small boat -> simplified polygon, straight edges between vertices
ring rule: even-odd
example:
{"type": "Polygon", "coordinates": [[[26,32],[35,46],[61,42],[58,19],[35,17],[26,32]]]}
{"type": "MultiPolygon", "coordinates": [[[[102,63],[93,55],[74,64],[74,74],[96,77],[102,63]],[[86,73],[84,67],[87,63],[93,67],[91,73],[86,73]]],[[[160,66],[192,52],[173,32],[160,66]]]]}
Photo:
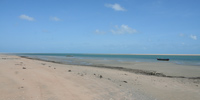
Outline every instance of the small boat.
{"type": "Polygon", "coordinates": [[[157,60],[162,61],[169,61],[169,59],[167,59],[157,58],[157,60]]]}
{"type": "Polygon", "coordinates": [[[66,57],[73,57],[73,55],[66,55],[66,57]]]}

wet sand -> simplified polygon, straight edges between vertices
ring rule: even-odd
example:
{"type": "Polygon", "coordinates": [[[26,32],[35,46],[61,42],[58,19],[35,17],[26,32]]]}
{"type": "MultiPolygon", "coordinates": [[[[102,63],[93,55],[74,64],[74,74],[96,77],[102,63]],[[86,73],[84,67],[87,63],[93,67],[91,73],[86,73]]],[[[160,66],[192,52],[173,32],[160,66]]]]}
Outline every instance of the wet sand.
{"type": "MultiPolygon", "coordinates": [[[[139,71],[141,71],[137,73],[150,74],[156,74],[157,72],[157,75],[173,77],[178,77],[195,78],[200,78],[200,66],[189,65],[185,65],[175,64],[176,63],[162,61],[158,62],[135,62],[127,61],[129,62],[123,61],[119,61],[121,62],[114,60],[100,60],[94,59],[96,60],[88,59],[78,59],[79,63],[80,61],[90,63],[94,64],[90,66],[102,67],[105,68],[105,67],[113,69],[119,69],[131,71],[135,72],[139,71]]],[[[74,59],[74,62],[76,62],[76,59],[74,59]]]]}
{"type": "MultiPolygon", "coordinates": [[[[89,66],[83,66],[60,64],[55,62],[35,60],[36,59],[30,59],[9,55],[0,55],[0,100],[50,100],[114,100],[176,100],[200,100],[200,79],[180,78],[162,77],[158,75],[144,74],[132,72],[124,70],[120,70],[115,68],[108,68],[100,66],[95,67],[89,66]]],[[[140,65],[148,65],[148,63],[144,63],[140,65]]],[[[143,71],[145,72],[142,68],[141,70],[135,72],[143,71]]],[[[162,65],[157,64],[155,65],[161,66],[162,65]]]]}

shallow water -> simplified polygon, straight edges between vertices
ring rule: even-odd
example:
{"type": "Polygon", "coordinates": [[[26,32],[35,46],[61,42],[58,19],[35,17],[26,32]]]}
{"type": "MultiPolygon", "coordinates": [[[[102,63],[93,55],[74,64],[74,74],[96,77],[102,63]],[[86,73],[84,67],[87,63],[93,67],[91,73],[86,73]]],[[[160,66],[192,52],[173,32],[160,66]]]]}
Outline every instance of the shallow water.
{"type": "MultiPolygon", "coordinates": [[[[102,64],[104,64],[108,62],[112,61],[119,64],[125,62],[163,62],[161,61],[157,61],[157,58],[167,58],[171,60],[167,62],[170,63],[172,63],[184,65],[193,65],[200,66],[200,56],[182,55],[131,55],[109,54],[73,54],[68,53],[64,54],[60,53],[33,53],[31,54],[17,54],[20,55],[24,55],[26,56],[39,58],[48,60],[48,59],[60,61],[65,63],[81,65],[86,65],[96,62],[102,62],[102,64]],[[91,59],[91,63],[90,61],[91,59]]],[[[111,64],[113,63],[108,63],[111,64]]]]}
{"type": "Polygon", "coordinates": [[[170,55],[172,56],[166,55],[109,55],[89,54],[19,54],[17,55],[23,56],[27,56],[33,58],[35,58],[48,61],[54,61],[66,64],[79,65],[101,66],[117,67],[121,67],[129,69],[137,69],[150,71],[154,71],[160,73],[162,73],[168,76],[175,76],[194,77],[199,77],[200,75],[200,66],[199,62],[200,60],[200,56],[180,56],[170,55]],[[171,60],[169,61],[157,61],[157,58],[168,58],[171,60]]]}

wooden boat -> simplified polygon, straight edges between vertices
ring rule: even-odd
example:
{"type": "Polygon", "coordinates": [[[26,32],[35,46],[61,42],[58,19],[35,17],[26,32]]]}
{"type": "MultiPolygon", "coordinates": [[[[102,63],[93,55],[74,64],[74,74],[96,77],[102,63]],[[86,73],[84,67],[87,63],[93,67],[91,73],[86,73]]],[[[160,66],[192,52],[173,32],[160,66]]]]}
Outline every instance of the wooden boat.
{"type": "Polygon", "coordinates": [[[162,61],[169,61],[169,59],[167,59],[157,58],[157,60],[162,61]]]}
{"type": "Polygon", "coordinates": [[[73,57],[73,55],[66,55],[66,57],[73,57]]]}

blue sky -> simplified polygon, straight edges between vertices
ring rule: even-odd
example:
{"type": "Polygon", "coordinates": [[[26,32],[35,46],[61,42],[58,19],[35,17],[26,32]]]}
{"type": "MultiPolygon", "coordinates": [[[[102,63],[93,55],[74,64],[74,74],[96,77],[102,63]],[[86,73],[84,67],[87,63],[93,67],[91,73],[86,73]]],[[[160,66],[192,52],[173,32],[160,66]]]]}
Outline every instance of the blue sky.
{"type": "Polygon", "coordinates": [[[136,54],[200,54],[200,0],[0,0],[0,52],[19,53],[47,53],[111,53],[136,54]]]}

